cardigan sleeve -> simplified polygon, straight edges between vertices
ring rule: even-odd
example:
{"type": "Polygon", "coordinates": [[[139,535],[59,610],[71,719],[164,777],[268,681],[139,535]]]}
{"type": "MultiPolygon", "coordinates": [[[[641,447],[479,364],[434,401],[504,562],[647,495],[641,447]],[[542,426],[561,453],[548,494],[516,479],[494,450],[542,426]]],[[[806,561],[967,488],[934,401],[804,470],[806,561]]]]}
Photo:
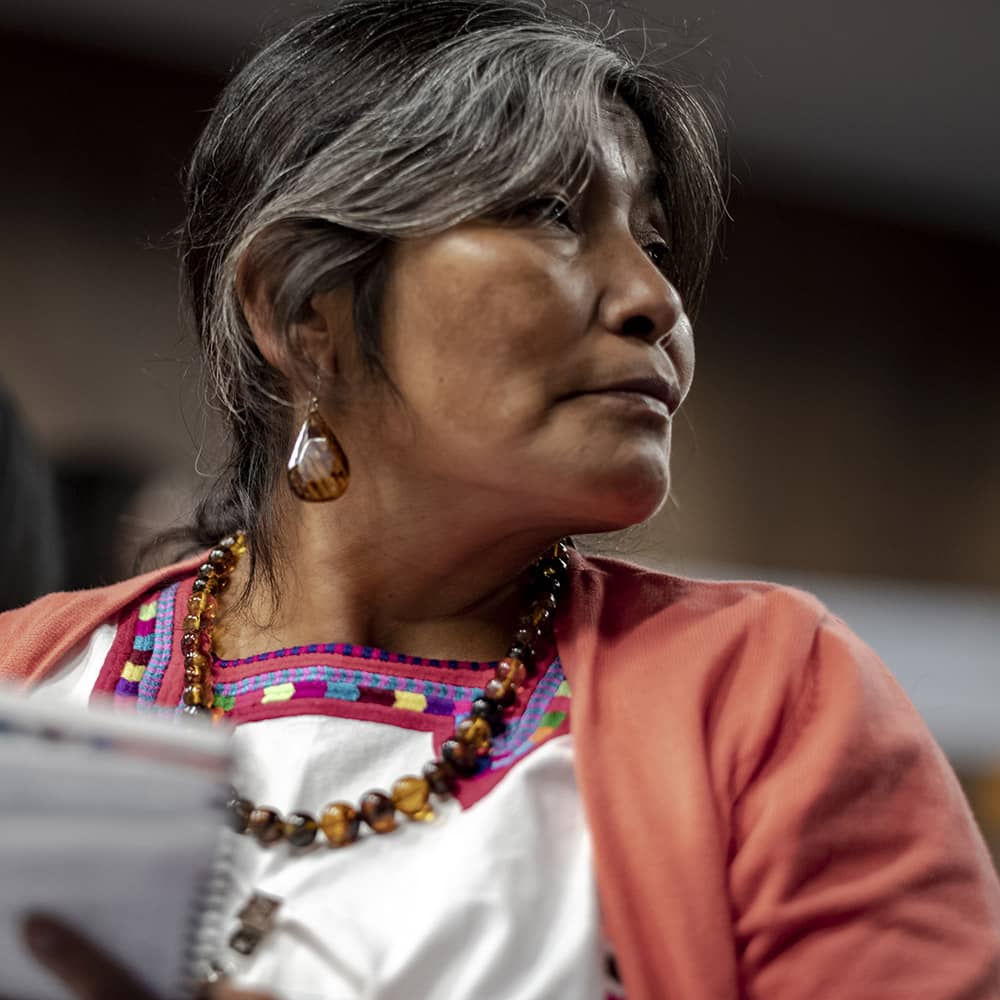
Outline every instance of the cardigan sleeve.
{"type": "Polygon", "coordinates": [[[766,1000],[834,996],[857,1000],[919,997],[923,1000],[981,1000],[1000,998],[1000,888],[988,854],[954,774],[911,703],[876,655],[836,617],[827,614],[818,624],[806,664],[789,683],[787,711],[767,736],[732,809],[729,876],[740,978],[747,998],[766,1000]]]}

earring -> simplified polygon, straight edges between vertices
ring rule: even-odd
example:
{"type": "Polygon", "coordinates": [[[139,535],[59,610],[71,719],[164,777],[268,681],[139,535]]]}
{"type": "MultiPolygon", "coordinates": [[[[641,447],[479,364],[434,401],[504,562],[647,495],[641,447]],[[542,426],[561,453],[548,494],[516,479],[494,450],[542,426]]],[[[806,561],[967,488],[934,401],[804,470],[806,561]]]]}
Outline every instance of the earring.
{"type": "Polygon", "coordinates": [[[314,395],[289,457],[287,471],[289,485],[294,494],[303,501],[320,502],[337,499],[347,490],[350,476],[348,459],[334,433],[319,412],[318,401],[314,395]]]}

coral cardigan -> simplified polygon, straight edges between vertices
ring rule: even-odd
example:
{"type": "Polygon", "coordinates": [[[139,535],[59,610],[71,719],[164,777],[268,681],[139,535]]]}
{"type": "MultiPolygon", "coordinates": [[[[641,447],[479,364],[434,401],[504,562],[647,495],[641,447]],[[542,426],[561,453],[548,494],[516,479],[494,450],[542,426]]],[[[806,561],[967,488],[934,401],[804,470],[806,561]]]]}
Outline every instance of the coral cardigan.
{"type": "MultiPolygon", "coordinates": [[[[789,1000],[810,997],[946,1000],[1000,998],[1000,885],[955,776],[910,702],[874,653],[814,598],[800,591],[767,583],[695,581],[574,553],[570,600],[555,629],[558,651],[573,693],[571,723],[578,781],[591,831],[601,905],[630,1000],[789,1000]]],[[[103,589],[51,596],[0,617],[0,678],[29,684],[44,677],[101,622],[111,619],[141,594],[195,568],[195,559],[103,589]]]]}

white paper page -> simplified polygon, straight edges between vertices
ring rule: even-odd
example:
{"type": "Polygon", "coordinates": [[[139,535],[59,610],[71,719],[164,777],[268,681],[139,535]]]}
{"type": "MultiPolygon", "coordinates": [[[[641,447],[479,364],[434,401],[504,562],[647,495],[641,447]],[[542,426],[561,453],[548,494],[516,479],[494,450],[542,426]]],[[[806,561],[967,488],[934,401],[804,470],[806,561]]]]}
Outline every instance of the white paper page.
{"type": "Polygon", "coordinates": [[[81,818],[71,815],[5,820],[0,855],[0,989],[4,995],[35,1000],[71,1000],[71,994],[24,951],[19,924],[25,912],[36,909],[62,917],[93,939],[163,997],[176,996],[196,926],[199,898],[211,871],[219,825],[215,817],[180,815],[172,819],[132,820],[81,818]]]}
{"type": "Polygon", "coordinates": [[[19,927],[26,912],[42,911],[66,918],[163,995],[175,996],[200,920],[196,910],[214,873],[213,865],[223,824],[223,805],[232,763],[230,733],[226,727],[178,723],[174,717],[67,705],[54,700],[41,703],[0,691],[0,994],[31,1000],[64,1000],[68,993],[26,954],[19,927]]]}

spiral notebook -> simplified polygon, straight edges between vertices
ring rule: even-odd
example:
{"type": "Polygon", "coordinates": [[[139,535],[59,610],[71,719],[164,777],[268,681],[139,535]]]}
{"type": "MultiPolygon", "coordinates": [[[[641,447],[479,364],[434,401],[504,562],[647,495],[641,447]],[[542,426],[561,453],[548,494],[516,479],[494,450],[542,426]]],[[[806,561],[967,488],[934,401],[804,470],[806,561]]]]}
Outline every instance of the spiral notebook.
{"type": "Polygon", "coordinates": [[[224,806],[232,768],[229,730],[173,714],[123,712],[27,699],[8,691],[0,691],[0,995],[35,1000],[71,1000],[67,989],[28,955],[21,941],[20,922],[26,911],[46,911],[73,923],[160,996],[187,996],[206,966],[220,934],[217,902],[225,896],[229,875],[223,835],[224,806]]]}

